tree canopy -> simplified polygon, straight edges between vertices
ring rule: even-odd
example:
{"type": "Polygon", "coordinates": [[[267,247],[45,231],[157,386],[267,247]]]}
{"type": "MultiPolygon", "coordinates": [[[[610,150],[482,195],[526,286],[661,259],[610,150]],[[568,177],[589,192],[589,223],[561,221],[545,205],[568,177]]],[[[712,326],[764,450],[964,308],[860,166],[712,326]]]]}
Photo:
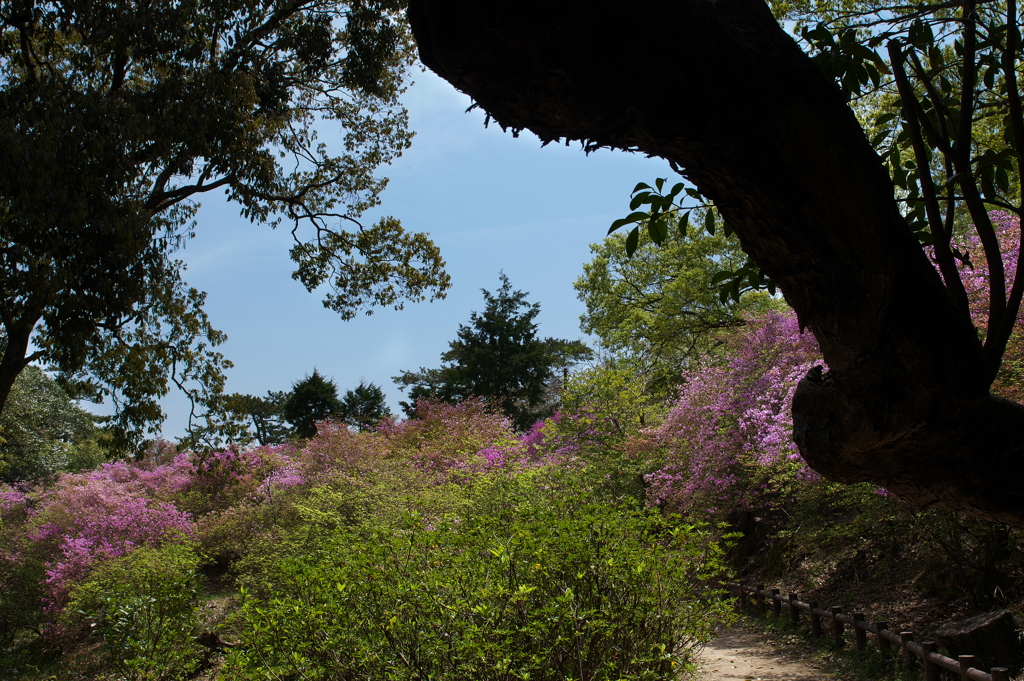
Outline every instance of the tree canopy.
{"type": "Polygon", "coordinates": [[[244,430],[245,435],[237,439],[253,438],[261,445],[279,444],[284,442],[290,434],[289,429],[285,424],[284,410],[289,394],[284,391],[268,391],[266,397],[235,393],[227,398],[229,410],[244,430]],[[251,423],[252,431],[248,430],[251,423]]]}
{"type": "Polygon", "coordinates": [[[378,425],[386,418],[390,418],[392,414],[386,402],[386,398],[382,389],[374,383],[361,380],[358,386],[345,392],[340,401],[340,409],[337,415],[342,422],[363,431],[372,429],[378,425]]]}
{"type": "Polygon", "coordinates": [[[641,242],[631,254],[627,254],[625,234],[614,234],[591,246],[592,260],[583,266],[583,273],[574,284],[578,296],[588,309],[581,319],[582,330],[597,336],[604,349],[630,362],[634,368],[658,394],[664,395],[679,382],[680,371],[693,359],[707,354],[722,343],[716,331],[745,324],[744,313],[760,311],[779,304],[765,292],[748,292],[738,301],[715,291],[714,276],[719,271],[740,268],[746,260],[737,240],[720,231],[713,235],[692,227],[683,233],[672,229],[659,246],[649,239],[641,242]]]}
{"type": "Polygon", "coordinates": [[[421,368],[418,372],[404,371],[394,379],[403,389],[409,386],[410,403],[403,403],[407,411],[414,413],[416,399],[423,397],[432,397],[455,403],[473,396],[487,398],[521,430],[527,429],[538,419],[548,415],[553,407],[549,388],[556,379],[554,371],[586,358],[591,352],[581,342],[538,337],[536,317],[540,311],[539,303],[528,303],[525,292],[513,289],[507,276],[501,273],[501,288],[494,294],[482,288],[485,304],[484,312],[471,312],[470,325],[460,325],[456,340],[450,342],[448,351],[442,354],[443,367],[435,369],[421,368]]]}
{"type": "Polygon", "coordinates": [[[175,383],[189,392],[200,413],[221,389],[226,361],[212,348],[224,340],[202,312],[203,294],[186,286],[174,254],[193,233],[197,198],[211,191],[224,192],[252,222],[291,225],[296,278],[310,290],[327,287],[324,304],[347,319],[365,308],[442,297],[449,283],[438,250],[424,234],[408,234],[393,217],[363,226],[359,216],[377,203],[387,181],[373,174],[409,146],[407,115],[398,100],[412,54],[399,0],[245,2],[240,0],[168,3],[29,0],[0,6],[0,347],[0,409],[19,373],[32,361],[59,369],[80,394],[113,398],[124,430],[138,430],[163,418],[156,400],[175,383]]]}
{"type": "Polygon", "coordinates": [[[0,415],[0,482],[13,482],[49,478],[62,471],[72,471],[97,465],[112,453],[103,450],[98,441],[101,435],[94,422],[94,417],[79,407],[58,384],[37,366],[30,366],[20,374],[11,392],[8,408],[0,415]]]}
{"type": "Polygon", "coordinates": [[[409,15],[423,62],[467,94],[502,127],[535,132],[543,142],[581,140],[585,148],[613,147],[664,157],[719,211],[759,270],[777,285],[805,327],[816,335],[829,370],[813,369],[801,383],[793,399],[794,436],[804,458],[816,471],[839,482],[872,481],[916,504],[966,510],[987,518],[1024,525],[1024,407],[989,394],[1020,308],[1024,279],[1004,267],[988,210],[1000,208],[1020,217],[1019,180],[1024,134],[1018,79],[1021,46],[1017,2],[920,3],[890,7],[861,3],[841,21],[814,26],[806,33],[813,59],[784,31],[762,0],[662,0],[635,12],[589,3],[530,4],[502,12],[463,0],[411,0],[409,15]],[[991,288],[981,336],[974,326],[952,243],[966,214],[984,246],[991,288]],[[849,104],[852,95],[888,87],[900,105],[871,122],[871,140],[849,104]],[[1002,148],[988,147],[993,127],[1000,132],[1002,148]],[[941,276],[921,246],[930,241],[941,276]]]}
{"type": "Polygon", "coordinates": [[[296,436],[303,438],[313,437],[317,433],[316,422],[338,415],[344,408],[338,397],[336,384],[318,373],[315,368],[312,374],[293,384],[292,389],[285,399],[282,410],[283,418],[293,425],[293,431],[296,436]]]}

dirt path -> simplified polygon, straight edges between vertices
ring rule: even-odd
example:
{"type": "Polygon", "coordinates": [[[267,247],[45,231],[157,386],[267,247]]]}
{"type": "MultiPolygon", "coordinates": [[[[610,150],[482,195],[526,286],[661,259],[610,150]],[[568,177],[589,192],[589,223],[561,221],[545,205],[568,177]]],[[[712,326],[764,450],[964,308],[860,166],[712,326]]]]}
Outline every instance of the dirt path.
{"type": "Polygon", "coordinates": [[[828,674],[817,664],[793,651],[772,643],[761,633],[740,625],[723,632],[706,646],[699,657],[702,670],[699,681],[835,681],[835,677],[828,674]]]}

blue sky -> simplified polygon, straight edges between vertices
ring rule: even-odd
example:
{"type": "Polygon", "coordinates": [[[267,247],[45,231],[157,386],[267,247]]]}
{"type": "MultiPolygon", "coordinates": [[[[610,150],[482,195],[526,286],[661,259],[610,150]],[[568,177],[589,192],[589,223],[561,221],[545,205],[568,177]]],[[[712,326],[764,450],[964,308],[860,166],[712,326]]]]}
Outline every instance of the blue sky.
{"type": "MultiPolygon", "coordinates": [[[[383,215],[395,215],[407,230],[428,232],[441,250],[453,283],[445,301],[407,305],[403,311],[380,309],[345,323],[291,277],[290,231],[251,224],[239,216],[236,207],[214,198],[206,199],[198,215],[197,235],[182,254],[188,266],[186,281],[209,294],[206,308],[216,328],[226,332],[230,340],[220,349],[236,365],[229,373],[227,391],[263,395],[268,390],[286,390],[315,368],[335,381],[341,393],[366,379],[382,387],[394,411],[403,395],[390,378],[401,371],[436,366],[461,323],[467,323],[471,312],[484,307],[480,289],[496,290],[502,269],[516,289],[529,291],[529,301],[541,303],[540,335],[571,339],[582,338],[578,319],[584,309],[571,287],[589,258],[589,245],[604,236],[611,221],[628,213],[629,194],[635,183],[672,175],[666,161],[606,150],[585,155],[578,146],[542,145],[526,131],[516,139],[493,124],[485,129],[482,111],[465,112],[471,100],[431,73],[418,71],[404,99],[415,135],[411,149],[379,174],[391,178],[380,208],[366,218],[368,223],[383,215]]],[[[173,394],[165,399],[164,437],[182,436],[188,415],[184,398],[173,394]]]]}

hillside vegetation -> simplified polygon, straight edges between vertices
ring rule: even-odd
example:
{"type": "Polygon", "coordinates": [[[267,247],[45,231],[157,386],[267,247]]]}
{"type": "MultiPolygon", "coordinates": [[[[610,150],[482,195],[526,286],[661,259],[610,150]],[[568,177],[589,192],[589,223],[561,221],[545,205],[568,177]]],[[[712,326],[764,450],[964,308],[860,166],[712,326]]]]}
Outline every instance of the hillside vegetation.
{"type": "Polygon", "coordinates": [[[0,572],[5,585],[0,604],[6,678],[41,678],[668,679],[689,667],[694,650],[733,617],[721,583],[732,574],[785,580],[797,590],[816,589],[839,603],[867,599],[872,614],[923,621],[1017,600],[1018,537],[1005,528],[946,513],[914,510],[877,487],[828,484],[806,467],[791,441],[789,402],[796,380],[818,361],[812,336],[801,333],[794,315],[769,311],[722,337],[722,353],[685,373],[677,395],[664,404],[644,400],[638,377],[611,365],[576,373],[563,390],[563,410],[520,434],[478,398],[453,405],[421,399],[414,418],[363,432],[324,420],[313,438],[282,445],[191,453],[157,441],[136,461],[113,461],[82,472],[61,474],[48,484],[0,487],[0,572]],[[871,591],[848,586],[883,584],[886,597],[870,602],[871,591]],[[898,588],[907,589],[911,603],[899,614],[898,588]],[[947,612],[908,609],[939,602],[947,612]]]}

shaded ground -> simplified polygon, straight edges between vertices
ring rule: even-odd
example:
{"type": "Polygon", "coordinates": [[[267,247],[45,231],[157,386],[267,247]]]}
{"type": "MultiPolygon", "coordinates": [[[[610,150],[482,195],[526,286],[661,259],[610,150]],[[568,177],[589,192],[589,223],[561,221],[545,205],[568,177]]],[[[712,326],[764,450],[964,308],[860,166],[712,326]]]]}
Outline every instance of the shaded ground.
{"type": "Polygon", "coordinates": [[[782,645],[748,626],[740,624],[722,632],[706,646],[699,657],[701,668],[699,681],[835,681],[836,677],[829,674],[809,656],[794,646],[782,645]]]}

